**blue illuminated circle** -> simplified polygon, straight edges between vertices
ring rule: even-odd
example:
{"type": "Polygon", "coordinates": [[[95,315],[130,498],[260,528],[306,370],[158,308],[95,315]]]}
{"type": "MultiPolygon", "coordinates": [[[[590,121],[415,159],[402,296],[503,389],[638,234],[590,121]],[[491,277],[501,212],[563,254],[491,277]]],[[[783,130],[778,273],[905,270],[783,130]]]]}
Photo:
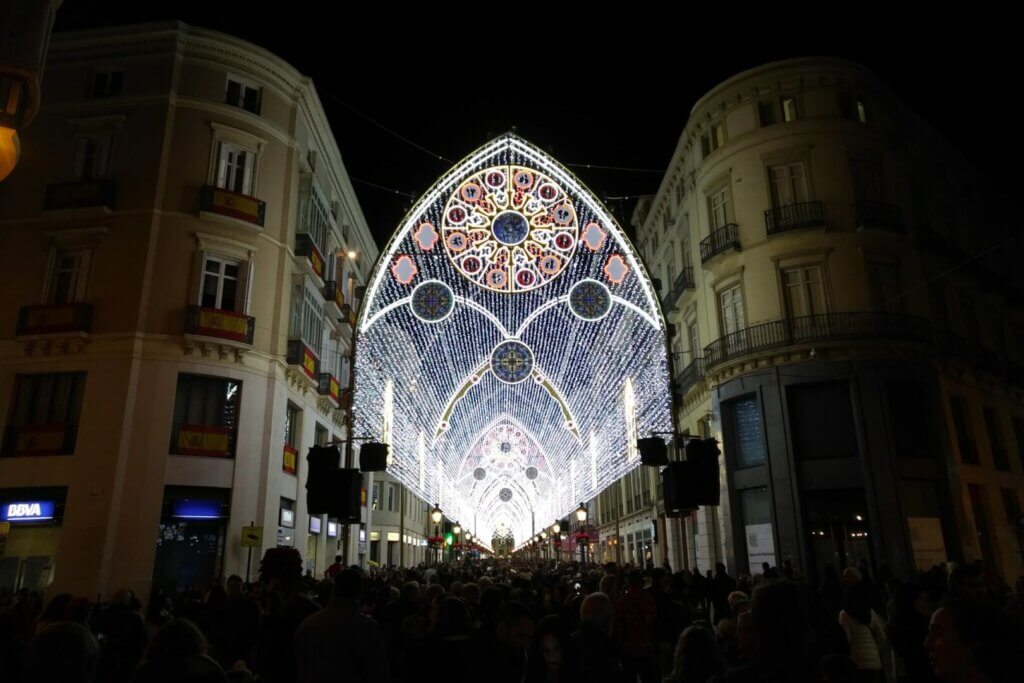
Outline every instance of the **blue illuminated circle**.
{"type": "Polygon", "coordinates": [[[511,489],[507,488],[502,488],[499,492],[499,499],[503,502],[509,502],[512,498],[513,494],[511,489]]]}
{"type": "Polygon", "coordinates": [[[611,308],[611,295],[607,287],[598,281],[590,279],[584,279],[574,285],[569,294],[569,304],[573,313],[584,320],[593,321],[599,320],[608,314],[611,308]]]}
{"type": "Polygon", "coordinates": [[[526,468],[525,475],[528,480],[533,480],[537,479],[538,475],[538,471],[536,467],[532,466],[526,468]]]}
{"type": "Polygon", "coordinates": [[[416,317],[425,322],[440,322],[450,315],[454,307],[454,295],[450,287],[444,283],[436,280],[430,280],[422,283],[414,289],[410,299],[410,308],[416,317]]]}
{"type": "Polygon", "coordinates": [[[532,372],[534,361],[533,354],[530,348],[522,342],[515,340],[507,340],[497,345],[492,352],[491,361],[491,369],[500,381],[510,384],[517,384],[527,379],[532,372]]]}
{"type": "Polygon", "coordinates": [[[482,467],[478,467],[474,469],[473,475],[474,479],[478,481],[482,481],[486,476],[486,470],[482,467]]]}
{"type": "Polygon", "coordinates": [[[500,449],[502,453],[507,453],[511,452],[512,448],[512,444],[508,442],[501,442],[500,449]]]}
{"type": "Polygon", "coordinates": [[[492,232],[497,241],[506,245],[516,245],[525,241],[529,233],[529,225],[525,216],[516,211],[505,211],[496,216],[492,224],[492,232]]]}

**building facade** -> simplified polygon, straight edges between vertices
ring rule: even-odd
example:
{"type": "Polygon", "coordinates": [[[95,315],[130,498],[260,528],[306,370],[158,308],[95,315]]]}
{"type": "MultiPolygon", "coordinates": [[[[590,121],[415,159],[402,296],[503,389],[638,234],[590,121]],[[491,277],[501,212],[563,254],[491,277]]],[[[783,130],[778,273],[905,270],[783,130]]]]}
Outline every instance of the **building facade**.
{"type": "MultiPolygon", "coordinates": [[[[50,46],[43,106],[23,140],[23,157],[17,171],[0,186],[0,234],[5,295],[0,305],[0,418],[3,422],[0,495],[8,535],[0,560],[0,589],[37,588],[105,597],[118,588],[174,590],[235,574],[255,576],[264,548],[294,545],[317,576],[332,562],[345,531],[335,520],[307,515],[304,491],[307,447],[346,439],[350,349],[361,287],[378,255],[312,81],[264,49],[223,34],[171,22],[54,35],[50,46]]],[[[364,492],[361,525],[352,527],[349,561],[367,563],[374,515],[364,492]]],[[[409,562],[424,536],[421,524],[406,532],[409,562]]],[[[368,474],[363,489],[376,486],[368,474]]]]}
{"type": "Polygon", "coordinates": [[[942,561],[983,560],[1011,582],[1024,572],[1019,531],[1024,478],[1024,276],[1012,263],[1020,252],[1018,210],[874,74],[854,63],[830,59],[798,59],[751,69],[717,86],[695,104],[656,197],[641,202],[633,216],[640,248],[654,276],[660,279],[663,308],[676,327],[672,345],[677,426],[692,435],[713,436],[721,442],[721,505],[699,509],[680,522],[661,516],[656,478],[647,476],[648,499],[623,480],[593,501],[608,534],[634,515],[637,528],[662,525],[668,542],[654,557],[706,570],[721,560],[733,571],[759,572],[762,562],[791,565],[815,577],[829,564],[886,563],[900,576],[942,561]]]}

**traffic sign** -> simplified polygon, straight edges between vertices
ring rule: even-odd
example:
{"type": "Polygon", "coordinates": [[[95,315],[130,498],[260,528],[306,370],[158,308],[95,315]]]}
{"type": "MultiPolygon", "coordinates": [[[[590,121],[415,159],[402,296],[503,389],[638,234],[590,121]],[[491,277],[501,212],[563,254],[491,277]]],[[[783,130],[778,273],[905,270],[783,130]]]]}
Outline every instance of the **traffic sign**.
{"type": "Polygon", "coordinates": [[[248,526],[242,528],[241,542],[241,546],[250,548],[254,547],[258,548],[262,546],[263,531],[263,527],[259,526],[248,526]]]}

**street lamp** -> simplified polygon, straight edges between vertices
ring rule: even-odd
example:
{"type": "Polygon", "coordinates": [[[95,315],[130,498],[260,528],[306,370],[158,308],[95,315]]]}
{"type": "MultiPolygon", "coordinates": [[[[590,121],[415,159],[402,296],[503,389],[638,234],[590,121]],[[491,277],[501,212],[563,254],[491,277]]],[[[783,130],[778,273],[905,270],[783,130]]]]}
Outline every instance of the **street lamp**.
{"type": "Polygon", "coordinates": [[[575,510],[575,515],[579,523],[579,530],[577,533],[577,540],[580,547],[581,557],[581,565],[586,566],[586,561],[587,539],[585,532],[583,531],[588,517],[588,511],[584,503],[581,502],[580,506],[575,510]]]}
{"type": "MultiPolygon", "coordinates": [[[[439,526],[443,517],[443,513],[438,504],[435,504],[435,506],[430,512],[431,519],[434,524],[434,533],[433,538],[437,539],[440,534],[439,526]]],[[[439,546],[434,549],[437,551],[435,559],[435,563],[440,563],[440,559],[442,550],[439,546]]],[[[436,545],[436,539],[433,544],[436,545]]]]}

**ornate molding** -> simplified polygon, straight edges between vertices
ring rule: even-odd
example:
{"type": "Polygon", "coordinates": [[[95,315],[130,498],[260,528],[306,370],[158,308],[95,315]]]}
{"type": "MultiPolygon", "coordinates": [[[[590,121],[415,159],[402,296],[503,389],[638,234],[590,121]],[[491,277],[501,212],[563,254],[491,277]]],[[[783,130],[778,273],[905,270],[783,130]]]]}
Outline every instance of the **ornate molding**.
{"type": "Polygon", "coordinates": [[[237,346],[231,344],[221,343],[211,340],[199,340],[187,334],[184,343],[184,351],[186,355],[200,355],[204,358],[214,357],[214,355],[221,360],[227,360],[231,358],[237,363],[242,363],[244,359],[245,354],[248,349],[237,346]]]}
{"type": "Polygon", "coordinates": [[[89,343],[90,339],[87,334],[79,333],[79,334],[55,336],[42,336],[21,338],[17,340],[23,354],[28,357],[35,356],[47,356],[74,355],[82,352],[89,343]]]}

